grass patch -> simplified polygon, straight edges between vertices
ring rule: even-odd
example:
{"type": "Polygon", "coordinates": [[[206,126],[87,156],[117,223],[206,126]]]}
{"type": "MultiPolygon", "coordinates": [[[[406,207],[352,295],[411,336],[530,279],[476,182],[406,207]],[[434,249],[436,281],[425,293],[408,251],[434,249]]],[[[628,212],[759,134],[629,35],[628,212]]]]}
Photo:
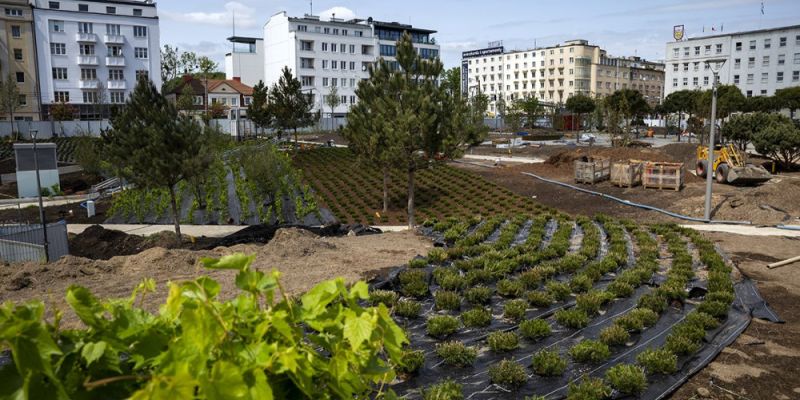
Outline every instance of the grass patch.
{"type": "Polygon", "coordinates": [[[528,303],[524,300],[518,299],[509,301],[504,304],[504,317],[512,321],[518,321],[524,318],[528,303]]]}

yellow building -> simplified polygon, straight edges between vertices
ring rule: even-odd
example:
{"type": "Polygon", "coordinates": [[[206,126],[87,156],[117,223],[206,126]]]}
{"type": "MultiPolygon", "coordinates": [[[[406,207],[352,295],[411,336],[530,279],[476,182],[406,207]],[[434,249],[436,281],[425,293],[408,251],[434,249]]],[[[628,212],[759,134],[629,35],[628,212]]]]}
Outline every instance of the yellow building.
{"type": "MultiPolygon", "coordinates": [[[[0,0],[0,80],[10,79],[17,84],[19,91],[19,106],[13,113],[13,120],[39,120],[39,102],[35,42],[33,26],[32,9],[26,0],[0,0]]],[[[0,120],[11,120],[12,118],[8,110],[0,110],[0,120]]]]}

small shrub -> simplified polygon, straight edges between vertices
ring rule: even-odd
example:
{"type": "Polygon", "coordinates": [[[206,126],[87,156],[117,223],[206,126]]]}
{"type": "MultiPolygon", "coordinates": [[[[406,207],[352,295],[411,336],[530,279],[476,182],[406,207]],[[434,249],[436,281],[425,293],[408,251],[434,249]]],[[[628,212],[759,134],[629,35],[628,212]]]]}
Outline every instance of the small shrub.
{"type": "Polygon", "coordinates": [[[611,396],[612,390],[602,379],[585,376],[579,381],[574,381],[569,383],[568,390],[567,400],[600,400],[609,398],[611,396]]]}
{"type": "Polygon", "coordinates": [[[632,310],[628,313],[616,319],[614,323],[629,331],[640,332],[646,327],[652,326],[658,320],[658,314],[649,309],[641,308],[637,308],[632,310]]]}
{"type": "Polygon", "coordinates": [[[519,331],[522,336],[528,339],[533,340],[538,340],[550,336],[552,332],[551,327],[547,321],[540,319],[536,319],[532,320],[526,320],[519,324],[519,331]]]}
{"type": "Polygon", "coordinates": [[[588,326],[589,318],[585,311],[578,309],[573,309],[565,310],[563,309],[558,311],[553,315],[558,323],[566,327],[574,329],[580,329],[588,326]]]}
{"type": "Polygon", "coordinates": [[[460,295],[456,292],[440,290],[435,293],[434,298],[435,305],[438,310],[456,310],[460,309],[461,299],[460,295]]]}
{"type": "Polygon", "coordinates": [[[540,291],[532,291],[527,293],[526,297],[530,305],[534,307],[543,308],[551,306],[554,300],[550,294],[546,292],[540,291]]]}
{"type": "Polygon", "coordinates": [[[390,308],[394,306],[398,300],[399,296],[396,292],[387,290],[375,290],[370,293],[370,298],[369,300],[372,305],[375,306],[379,304],[383,304],[390,308]]]}
{"type": "Polygon", "coordinates": [[[461,318],[463,323],[465,327],[477,328],[489,326],[492,320],[492,316],[491,312],[487,309],[481,308],[475,308],[461,314],[461,318]]]}
{"type": "Polygon", "coordinates": [[[409,268],[426,268],[428,265],[428,259],[424,258],[415,258],[410,260],[408,264],[409,268]]]}
{"type": "Polygon", "coordinates": [[[542,281],[542,275],[539,269],[534,268],[521,273],[519,276],[520,281],[526,289],[531,290],[536,289],[542,281]]]}
{"type": "Polygon", "coordinates": [[[518,299],[509,301],[504,304],[504,317],[512,321],[518,321],[524,318],[528,303],[527,301],[518,299]]]}
{"type": "Polygon", "coordinates": [[[462,385],[450,379],[447,379],[422,390],[422,396],[423,400],[463,400],[464,397],[462,385]]]}
{"type": "Polygon", "coordinates": [[[514,387],[520,386],[526,382],[528,378],[527,373],[524,366],[512,360],[503,360],[489,367],[489,376],[492,383],[514,387]]]}
{"type": "Polygon", "coordinates": [[[455,318],[451,316],[435,316],[428,319],[426,328],[428,335],[438,338],[444,338],[456,332],[459,326],[459,321],[455,318]]]}
{"type": "Polygon", "coordinates": [[[719,291],[715,292],[709,292],[704,298],[705,301],[716,301],[730,305],[733,301],[735,296],[733,292],[725,291],[719,291]]]}
{"type": "Polygon", "coordinates": [[[419,302],[412,300],[399,300],[394,308],[395,314],[402,317],[409,318],[417,318],[421,311],[421,305],[419,302]]]}
{"type": "Polygon", "coordinates": [[[448,258],[448,254],[444,249],[440,248],[435,248],[429,251],[427,259],[433,264],[440,265],[445,262],[448,258]]]}
{"type": "Polygon", "coordinates": [[[401,285],[401,292],[406,296],[419,298],[424,297],[428,294],[429,290],[428,281],[428,275],[423,270],[406,270],[399,274],[398,278],[401,285]]]}
{"type": "Polygon", "coordinates": [[[496,280],[490,272],[483,269],[474,269],[467,272],[465,276],[466,281],[468,286],[472,286],[480,284],[488,284],[493,282],[496,280]]]}
{"type": "Polygon", "coordinates": [[[491,288],[483,286],[477,286],[466,290],[464,293],[464,297],[468,303],[475,305],[484,305],[489,303],[493,294],[493,290],[491,288]]]}
{"type": "Polygon", "coordinates": [[[657,293],[650,293],[641,297],[638,302],[638,308],[644,308],[649,309],[659,314],[663,312],[668,306],[666,297],[657,293]]]}
{"type": "Polygon", "coordinates": [[[460,290],[466,286],[466,279],[458,274],[446,274],[439,279],[438,283],[442,289],[453,291],[457,291],[460,290]]]}
{"type": "Polygon", "coordinates": [[[516,333],[510,332],[497,331],[489,334],[487,338],[487,343],[491,350],[498,352],[504,352],[513,350],[517,348],[519,344],[519,339],[516,333]]]}
{"type": "Polygon", "coordinates": [[[629,339],[630,335],[627,330],[622,327],[618,325],[611,325],[601,330],[600,335],[600,341],[604,343],[609,346],[621,345],[625,345],[629,339]]]}
{"type": "Polygon", "coordinates": [[[702,326],[688,323],[689,322],[684,322],[678,324],[674,326],[671,332],[671,335],[675,335],[684,336],[688,338],[693,341],[698,342],[702,341],[706,335],[706,331],[702,326]]]}
{"type": "Polygon", "coordinates": [[[613,366],[606,371],[606,379],[614,389],[623,394],[632,395],[638,395],[646,389],[647,385],[647,380],[643,369],[639,366],[628,364],[619,364],[613,366]]]}
{"type": "Polygon", "coordinates": [[[593,340],[584,340],[571,348],[569,351],[570,356],[577,362],[596,363],[606,360],[610,355],[610,348],[604,343],[593,340]]]}
{"type": "Polygon", "coordinates": [[[721,319],[727,317],[729,309],[729,304],[724,303],[719,301],[709,301],[707,300],[700,304],[697,308],[698,311],[703,312],[712,316],[716,318],[721,319]]]}
{"type": "Polygon", "coordinates": [[[606,292],[596,291],[589,291],[589,292],[581,294],[576,297],[576,304],[578,308],[584,311],[589,315],[593,315],[598,313],[601,307],[608,299],[606,292]]]}
{"type": "Polygon", "coordinates": [[[591,289],[594,282],[590,277],[584,274],[577,275],[570,281],[569,286],[572,291],[576,293],[580,293],[588,291],[591,289]]]}
{"type": "Polygon", "coordinates": [[[504,297],[514,298],[522,296],[524,292],[524,288],[521,282],[517,280],[504,279],[497,282],[497,290],[498,294],[504,297]]]}
{"type": "Polygon", "coordinates": [[[620,298],[625,298],[629,297],[634,294],[635,288],[628,283],[623,282],[616,280],[608,286],[607,291],[611,292],[615,297],[620,298]]]}
{"type": "Polygon", "coordinates": [[[532,360],[532,367],[535,374],[542,376],[561,376],[567,368],[567,361],[558,354],[558,352],[550,350],[542,350],[533,355],[532,360]]]}
{"type": "Polygon", "coordinates": [[[555,300],[560,301],[566,300],[570,296],[571,292],[570,288],[567,284],[555,281],[550,281],[545,285],[546,290],[555,300]]]}
{"type": "Polygon", "coordinates": [[[412,374],[418,371],[424,364],[424,351],[420,350],[416,350],[412,351],[404,351],[402,358],[402,365],[397,367],[398,371],[405,374],[412,374]]]}
{"type": "Polygon", "coordinates": [[[442,358],[445,364],[457,367],[465,367],[470,366],[475,362],[477,355],[477,350],[473,347],[469,347],[458,341],[453,341],[449,342],[445,342],[437,345],[436,350],[437,355],[442,358]]]}
{"type": "Polygon", "coordinates": [[[693,354],[698,350],[700,345],[696,342],[685,336],[673,334],[668,335],[664,348],[664,349],[668,351],[677,355],[689,355],[693,354]]]}
{"type": "Polygon", "coordinates": [[[696,310],[694,310],[686,316],[685,322],[689,324],[701,327],[706,330],[715,328],[719,325],[719,321],[712,316],[706,313],[696,310]]]}
{"type": "Polygon", "coordinates": [[[647,372],[651,374],[661,373],[662,374],[669,375],[677,371],[677,356],[673,353],[665,349],[647,349],[638,355],[636,359],[639,364],[644,367],[647,372]]]}
{"type": "Polygon", "coordinates": [[[635,318],[640,319],[645,327],[651,327],[657,323],[659,316],[660,315],[650,309],[642,308],[635,308],[628,313],[635,318]]]}

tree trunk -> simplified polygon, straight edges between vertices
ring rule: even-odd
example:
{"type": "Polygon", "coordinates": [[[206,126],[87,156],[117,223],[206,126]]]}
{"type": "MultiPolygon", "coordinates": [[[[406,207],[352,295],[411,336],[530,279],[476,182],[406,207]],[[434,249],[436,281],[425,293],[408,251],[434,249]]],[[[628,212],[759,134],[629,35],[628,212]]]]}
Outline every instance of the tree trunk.
{"type": "Polygon", "coordinates": [[[180,225],[179,216],[176,197],[174,187],[170,184],[169,190],[171,206],[173,216],[174,228],[175,226],[176,239],[179,246],[182,242],[182,237],[180,225]]]}
{"type": "Polygon", "coordinates": [[[389,206],[389,195],[388,190],[389,174],[388,167],[384,166],[383,171],[383,213],[387,213],[389,206]]]}
{"type": "Polygon", "coordinates": [[[294,147],[296,152],[299,148],[299,141],[297,132],[297,128],[295,126],[294,131],[295,146],[294,147]]]}
{"type": "Polygon", "coordinates": [[[409,168],[408,173],[408,224],[409,228],[413,229],[415,225],[415,221],[414,212],[415,214],[414,205],[414,200],[415,178],[415,172],[413,168],[409,168]]]}

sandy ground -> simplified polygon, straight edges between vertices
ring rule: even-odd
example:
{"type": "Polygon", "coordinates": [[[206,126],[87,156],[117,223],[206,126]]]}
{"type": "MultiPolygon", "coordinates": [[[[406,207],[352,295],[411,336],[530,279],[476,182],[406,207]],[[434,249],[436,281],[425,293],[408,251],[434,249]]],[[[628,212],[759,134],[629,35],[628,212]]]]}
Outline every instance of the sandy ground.
{"type": "MultiPolygon", "coordinates": [[[[72,284],[88,287],[97,297],[108,298],[127,297],[135,286],[144,278],[154,278],[158,285],[158,293],[146,297],[145,308],[154,312],[167,297],[167,282],[189,280],[201,275],[210,276],[221,283],[223,298],[230,298],[237,292],[234,283],[235,271],[205,271],[198,265],[201,257],[217,257],[238,252],[257,255],[255,266],[264,272],[276,269],[282,272],[282,285],[292,295],[302,294],[319,282],[341,276],[350,282],[362,279],[369,279],[390,268],[401,265],[418,254],[426,254],[433,245],[430,241],[412,232],[400,232],[358,237],[323,238],[306,231],[291,229],[281,229],[269,244],[263,246],[243,245],[209,251],[169,250],[162,248],[152,248],[133,256],[115,257],[107,261],[97,261],[68,256],[50,265],[28,264],[0,266],[0,302],[38,299],[53,303],[62,309],[67,309],[64,297],[65,290],[72,284]]],[[[76,317],[67,311],[64,322],[69,326],[77,323],[76,317]]]]}
{"type": "Polygon", "coordinates": [[[800,262],[770,271],[765,264],[800,255],[800,239],[793,238],[757,237],[710,233],[707,236],[719,244],[738,266],[742,273],[755,281],[762,295],[786,323],[774,324],[755,319],[745,332],[732,345],[725,349],[710,365],[695,376],[672,396],[673,399],[709,398],[714,399],[800,399],[800,262]]]}

